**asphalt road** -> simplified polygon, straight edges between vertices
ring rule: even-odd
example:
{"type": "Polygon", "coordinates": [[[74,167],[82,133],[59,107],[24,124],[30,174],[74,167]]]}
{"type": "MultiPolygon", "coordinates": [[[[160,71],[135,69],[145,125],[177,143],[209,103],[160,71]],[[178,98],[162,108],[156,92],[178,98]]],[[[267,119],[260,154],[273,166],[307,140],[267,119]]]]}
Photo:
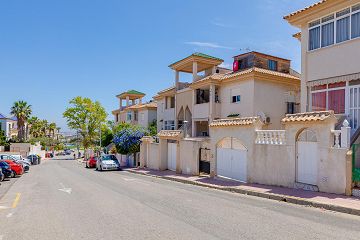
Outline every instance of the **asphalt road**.
{"type": "Polygon", "coordinates": [[[48,160],[37,166],[32,167],[29,173],[18,179],[0,200],[0,240],[49,239],[85,239],[89,240],[94,239],[273,239],[360,239],[360,221],[359,217],[259,198],[183,184],[124,172],[99,172],[87,169],[74,160],[48,160]]]}

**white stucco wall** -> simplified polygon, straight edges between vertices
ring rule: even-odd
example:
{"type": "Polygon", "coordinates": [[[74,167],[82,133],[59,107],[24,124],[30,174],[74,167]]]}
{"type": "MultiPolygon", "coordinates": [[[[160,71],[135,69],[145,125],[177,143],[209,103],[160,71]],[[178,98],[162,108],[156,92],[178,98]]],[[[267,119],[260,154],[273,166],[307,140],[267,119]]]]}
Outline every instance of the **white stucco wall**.
{"type": "Polygon", "coordinates": [[[241,117],[253,116],[254,108],[254,82],[255,81],[251,80],[244,81],[226,84],[222,85],[219,90],[220,94],[219,98],[221,105],[221,118],[226,118],[228,115],[236,113],[236,114],[240,114],[241,117]],[[231,100],[232,95],[241,95],[241,101],[237,103],[232,103],[231,100]]]}
{"type": "Polygon", "coordinates": [[[247,149],[247,156],[248,160],[247,169],[248,183],[253,183],[289,187],[293,187],[296,182],[296,163],[297,147],[296,140],[299,133],[305,128],[309,128],[316,133],[318,141],[318,171],[317,184],[319,191],[340,194],[345,194],[347,174],[346,167],[346,154],[349,149],[339,149],[333,148],[333,143],[334,139],[331,131],[334,127],[335,122],[299,123],[294,123],[285,125],[286,133],[286,145],[279,146],[275,145],[267,145],[255,144],[256,137],[255,132],[256,126],[222,127],[224,128],[211,128],[210,133],[212,137],[210,146],[211,152],[211,170],[216,176],[216,163],[217,159],[216,152],[217,147],[216,144],[225,137],[233,137],[239,139],[247,149]]]}

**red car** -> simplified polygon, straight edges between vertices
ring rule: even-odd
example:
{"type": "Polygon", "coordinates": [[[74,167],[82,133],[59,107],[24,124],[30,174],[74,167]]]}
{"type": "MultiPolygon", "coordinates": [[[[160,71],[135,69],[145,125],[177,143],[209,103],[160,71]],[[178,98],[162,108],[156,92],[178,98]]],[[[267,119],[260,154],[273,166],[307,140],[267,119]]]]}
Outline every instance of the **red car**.
{"type": "Polygon", "coordinates": [[[24,172],[23,166],[20,164],[18,164],[11,160],[6,159],[4,160],[0,160],[4,162],[5,162],[9,165],[11,169],[15,174],[16,175],[22,175],[24,172]]]}
{"type": "Polygon", "coordinates": [[[86,162],[86,166],[84,167],[89,168],[95,168],[96,166],[97,158],[96,158],[93,156],[91,156],[86,162]]]}

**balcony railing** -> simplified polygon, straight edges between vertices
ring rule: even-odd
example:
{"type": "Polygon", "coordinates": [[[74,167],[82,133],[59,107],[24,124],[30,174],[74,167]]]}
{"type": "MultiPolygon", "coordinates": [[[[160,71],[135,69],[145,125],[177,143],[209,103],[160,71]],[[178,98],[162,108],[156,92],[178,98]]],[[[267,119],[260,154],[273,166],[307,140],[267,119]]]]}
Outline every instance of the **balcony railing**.
{"type": "Polygon", "coordinates": [[[257,136],[255,142],[256,144],[275,145],[285,145],[286,143],[286,131],[284,130],[257,130],[256,132],[257,136]]]}

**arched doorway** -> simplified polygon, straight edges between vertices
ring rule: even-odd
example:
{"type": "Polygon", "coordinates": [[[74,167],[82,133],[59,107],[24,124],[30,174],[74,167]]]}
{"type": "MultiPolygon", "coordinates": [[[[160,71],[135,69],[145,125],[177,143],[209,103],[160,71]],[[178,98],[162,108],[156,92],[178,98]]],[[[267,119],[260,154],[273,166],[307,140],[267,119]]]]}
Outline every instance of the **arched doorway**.
{"type": "Polygon", "coordinates": [[[240,140],[232,137],[227,137],[218,142],[217,147],[217,159],[216,163],[217,171],[217,175],[220,176],[233,179],[244,182],[247,182],[247,150],[240,140]]]}
{"type": "Polygon", "coordinates": [[[316,132],[310,129],[303,129],[298,135],[296,141],[297,145],[296,178],[296,182],[312,185],[317,185],[318,179],[318,142],[316,132]]]}

